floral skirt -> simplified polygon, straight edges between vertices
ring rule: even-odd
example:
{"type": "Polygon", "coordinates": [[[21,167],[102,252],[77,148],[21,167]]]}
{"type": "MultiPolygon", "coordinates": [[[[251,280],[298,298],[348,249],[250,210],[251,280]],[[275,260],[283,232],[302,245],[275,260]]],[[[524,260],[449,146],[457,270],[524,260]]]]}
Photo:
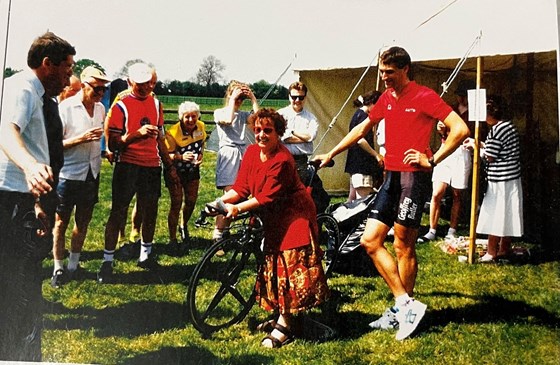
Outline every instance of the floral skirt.
{"type": "Polygon", "coordinates": [[[268,311],[273,311],[283,314],[294,314],[317,306],[329,298],[329,291],[321,261],[322,255],[319,248],[315,249],[313,243],[305,246],[269,254],[265,253],[265,261],[260,270],[256,284],[257,300],[262,308],[268,311]]]}

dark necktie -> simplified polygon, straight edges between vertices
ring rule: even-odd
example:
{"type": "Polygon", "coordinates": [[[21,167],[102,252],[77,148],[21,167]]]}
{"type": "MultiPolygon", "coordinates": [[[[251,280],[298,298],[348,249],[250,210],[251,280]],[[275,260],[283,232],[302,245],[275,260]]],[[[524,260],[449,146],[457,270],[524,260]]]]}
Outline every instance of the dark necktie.
{"type": "Polygon", "coordinates": [[[59,173],[64,163],[63,146],[63,128],[58,109],[58,103],[53,99],[44,95],[43,98],[43,111],[48,142],[50,163],[55,179],[55,187],[58,180],[59,173]]]}

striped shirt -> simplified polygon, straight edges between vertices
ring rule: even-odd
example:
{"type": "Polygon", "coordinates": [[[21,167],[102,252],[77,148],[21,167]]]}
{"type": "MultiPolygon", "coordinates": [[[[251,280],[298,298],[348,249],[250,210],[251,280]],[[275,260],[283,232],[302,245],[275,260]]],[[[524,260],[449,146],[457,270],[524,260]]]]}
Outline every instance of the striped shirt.
{"type": "Polygon", "coordinates": [[[521,177],[520,151],[520,145],[519,136],[515,128],[511,122],[507,121],[501,121],[492,127],[486,141],[485,155],[494,159],[492,162],[488,162],[487,167],[487,171],[488,181],[509,181],[521,177]]]}

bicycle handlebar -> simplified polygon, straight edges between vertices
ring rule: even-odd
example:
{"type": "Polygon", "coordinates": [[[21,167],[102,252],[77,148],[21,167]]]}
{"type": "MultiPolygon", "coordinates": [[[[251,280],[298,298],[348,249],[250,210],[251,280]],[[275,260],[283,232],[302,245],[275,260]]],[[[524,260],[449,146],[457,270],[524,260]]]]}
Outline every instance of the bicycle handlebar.
{"type": "Polygon", "coordinates": [[[220,199],[219,199],[211,203],[207,203],[205,206],[205,210],[208,214],[213,215],[217,215],[221,214],[223,215],[227,215],[227,210],[226,206],[222,200],[220,199]],[[215,203],[216,205],[212,204],[215,203]]]}
{"type": "MultiPolygon", "coordinates": [[[[308,166],[311,166],[315,168],[317,170],[322,162],[321,160],[311,160],[309,161],[308,162],[308,166]]],[[[335,165],[335,161],[334,160],[330,160],[328,164],[323,167],[332,167],[335,165]]]]}

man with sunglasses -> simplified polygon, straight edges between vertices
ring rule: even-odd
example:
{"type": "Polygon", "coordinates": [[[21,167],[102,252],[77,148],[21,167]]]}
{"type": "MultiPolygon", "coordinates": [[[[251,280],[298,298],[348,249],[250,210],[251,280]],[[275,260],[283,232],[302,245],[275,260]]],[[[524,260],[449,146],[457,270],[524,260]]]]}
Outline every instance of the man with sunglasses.
{"type": "MultiPolygon", "coordinates": [[[[316,116],[304,108],[308,90],[306,85],[301,82],[294,82],[288,87],[290,105],[278,110],[278,113],[283,116],[287,123],[286,131],[282,137],[282,140],[296,161],[296,165],[299,176],[304,184],[308,184],[310,176],[307,170],[308,157],[313,154],[313,142],[317,135],[318,129],[318,124],[316,116]]],[[[312,196],[318,212],[322,212],[328,205],[329,201],[329,197],[323,188],[322,183],[317,175],[312,182],[312,196]]]]}
{"type": "Polygon", "coordinates": [[[58,289],[71,277],[78,273],[80,255],[92,215],[94,207],[98,200],[101,159],[100,141],[105,117],[105,109],[101,101],[110,80],[103,71],[93,66],[87,66],[80,75],[81,85],[81,91],[75,95],[62,101],[59,107],[63,130],[64,164],[60,172],[60,179],[57,187],[58,203],[56,210],[56,219],[53,231],[53,244],[54,268],[50,286],[58,289]],[[75,207],[75,225],[72,231],[70,251],[67,268],[63,265],[65,242],[65,234],[75,207]]]}
{"type": "Polygon", "coordinates": [[[323,167],[335,156],[354,144],[383,119],[385,119],[385,164],[386,174],[368,218],[361,242],[395,297],[395,305],[385,311],[381,317],[369,324],[371,328],[388,330],[397,329],[396,339],[401,340],[407,337],[416,329],[428,306],[413,298],[418,265],[415,248],[424,203],[429,196],[431,185],[430,173],[432,168],[452,153],[469,134],[468,128],[460,116],[431,89],[417,84],[410,79],[411,58],[404,48],[391,47],[380,56],[379,70],[386,89],[365,120],[351,130],[341,142],[326,154],[316,156],[323,167]],[[435,124],[440,119],[449,130],[446,144],[432,156],[429,146],[430,137],[435,124]],[[395,260],[383,243],[392,225],[394,229],[394,242],[395,260]]]}
{"type": "Polygon", "coordinates": [[[6,80],[0,127],[0,345],[0,360],[41,362],[42,293],[41,254],[43,240],[36,237],[49,233],[49,220],[41,206],[40,198],[53,190],[54,176],[49,153],[49,144],[59,142],[50,140],[46,130],[46,119],[44,106],[63,90],[68,85],[74,64],[75,47],[51,32],[47,32],[34,40],[28,52],[27,61],[29,69],[6,80]],[[44,226],[38,231],[36,216],[44,226]]]}

